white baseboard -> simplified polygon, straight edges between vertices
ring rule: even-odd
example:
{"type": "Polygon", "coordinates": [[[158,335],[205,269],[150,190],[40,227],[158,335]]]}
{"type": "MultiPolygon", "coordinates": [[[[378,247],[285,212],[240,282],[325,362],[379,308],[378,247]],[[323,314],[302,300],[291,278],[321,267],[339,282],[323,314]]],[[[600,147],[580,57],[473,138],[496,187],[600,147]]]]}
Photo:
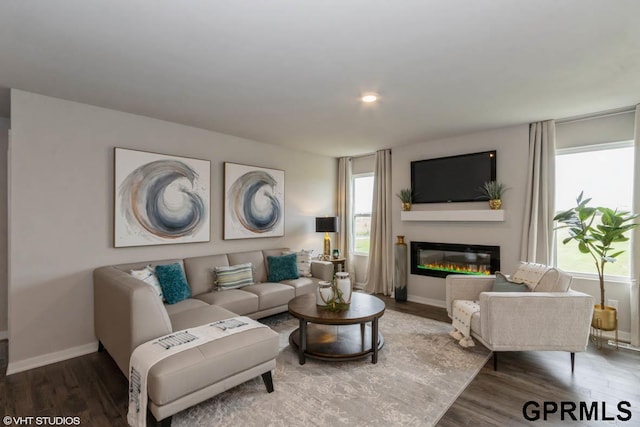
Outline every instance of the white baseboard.
{"type": "Polygon", "coordinates": [[[6,330],[2,331],[0,331],[0,340],[8,340],[8,331],[6,330]]]}
{"type": "Polygon", "coordinates": [[[446,308],[446,304],[445,301],[438,300],[412,295],[408,295],[407,298],[408,301],[424,304],[441,308],[446,308]]]}
{"type": "Polygon", "coordinates": [[[98,342],[96,341],[91,343],[35,357],[8,363],[6,375],[9,375],[28,370],[43,366],[92,353],[97,351],[98,346],[98,342]]]}

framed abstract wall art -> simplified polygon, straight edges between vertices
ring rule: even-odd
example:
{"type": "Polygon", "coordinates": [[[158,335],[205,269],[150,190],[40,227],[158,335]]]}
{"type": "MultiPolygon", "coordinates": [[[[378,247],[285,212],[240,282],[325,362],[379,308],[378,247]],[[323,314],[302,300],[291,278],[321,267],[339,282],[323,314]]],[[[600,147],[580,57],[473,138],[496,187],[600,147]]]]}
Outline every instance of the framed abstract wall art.
{"type": "Polygon", "coordinates": [[[224,239],[236,239],[284,236],[284,172],[285,171],[225,162],[224,167],[224,239]]]}
{"type": "Polygon", "coordinates": [[[114,247],[122,247],[201,242],[210,241],[210,161],[120,148],[115,148],[114,187],[114,247]]]}

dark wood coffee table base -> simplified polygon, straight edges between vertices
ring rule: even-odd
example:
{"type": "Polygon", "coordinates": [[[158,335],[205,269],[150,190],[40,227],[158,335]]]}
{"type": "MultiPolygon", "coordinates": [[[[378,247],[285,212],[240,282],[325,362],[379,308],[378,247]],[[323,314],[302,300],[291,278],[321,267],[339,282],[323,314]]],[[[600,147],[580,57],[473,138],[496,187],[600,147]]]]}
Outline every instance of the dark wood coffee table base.
{"type": "MultiPolygon", "coordinates": [[[[371,326],[362,324],[348,325],[324,325],[307,323],[306,328],[306,349],[303,356],[321,360],[335,361],[340,360],[344,361],[359,359],[371,355],[373,364],[377,362],[376,354],[384,345],[384,337],[378,332],[377,347],[373,352],[371,343],[372,333],[371,326]]],[[[289,335],[289,343],[297,353],[300,349],[300,329],[298,328],[289,335]]]]}

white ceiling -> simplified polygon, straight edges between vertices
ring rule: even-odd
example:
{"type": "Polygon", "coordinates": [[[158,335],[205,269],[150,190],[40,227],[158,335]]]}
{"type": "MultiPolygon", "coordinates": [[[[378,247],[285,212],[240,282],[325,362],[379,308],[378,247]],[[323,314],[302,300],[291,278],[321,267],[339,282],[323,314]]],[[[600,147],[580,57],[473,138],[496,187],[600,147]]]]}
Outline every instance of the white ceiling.
{"type": "Polygon", "coordinates": [[[369,153],[379,149],[484,129],[592,113],[640,103],[640,0],[474,0],[205,0],[0,1],[0,115],[9,115],[8,91],[10,87],[157,118],[336,157],[369,153]],[[357,98],[365,91],[377,91],[382,97],[377,105],[362,105],[357,98]]]}

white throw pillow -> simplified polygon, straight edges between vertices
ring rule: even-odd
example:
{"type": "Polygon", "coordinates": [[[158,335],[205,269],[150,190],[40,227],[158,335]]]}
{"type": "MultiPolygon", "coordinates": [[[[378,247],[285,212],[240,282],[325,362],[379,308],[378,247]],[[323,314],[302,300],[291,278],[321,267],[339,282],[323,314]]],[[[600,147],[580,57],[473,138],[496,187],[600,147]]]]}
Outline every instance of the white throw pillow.
{"type": "Polygon", "coordinates": [[[286,255],[294,253],[296,254],[296,261],[298,273],[299,277],[310,277],[312,276],[311,272],[311,268],[312,250],[302,250],[299,252],[283,252],[283,255],[286,255]]]}
{"type": "Polygon", "coordinates": [[[143,281],[148,284],[151,285],[155,292],[161,300],[164,300],[163,296],[163,292],[154,269],[149,265],[140,270],[131,270],[130,273],[133,277],[143,281]]]}
{"type": "Polygon", "coordinates": [[[542,264],[521,262],[512,276],[511,275],[510,281],[517,283],[524,283],[529,287],[531,291],[534,291],[542,278],[552,267],[542,264]]]}

